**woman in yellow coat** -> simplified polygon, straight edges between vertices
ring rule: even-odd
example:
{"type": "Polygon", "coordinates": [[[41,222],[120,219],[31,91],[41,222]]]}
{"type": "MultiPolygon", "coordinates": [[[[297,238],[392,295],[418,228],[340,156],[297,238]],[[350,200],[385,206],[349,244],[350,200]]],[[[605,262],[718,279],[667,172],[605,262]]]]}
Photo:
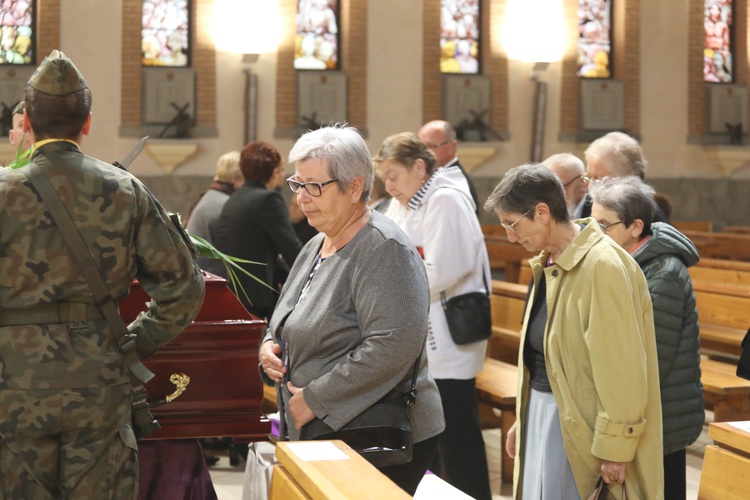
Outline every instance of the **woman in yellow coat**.
{"type": "Polygon", "coordinates": [[[662,435],[658,369],[652,306],[646,280],[637,263],[605,234],[594,219],[571,222],[567,213],[562,183],[543,165],[526,165],[509,170],[490,196],[484,208],[495,212],[506,229],[509,240],[523,245],[528,250],[542,252],[529,262],[535,275],[522,330],[519,354],[519,383],[516,425],[510,430],[506,450],[515,457],[514,496],[522,499],[587,498],[601,476],[618,499],[621,494],[620,483],[626,485],[629,498],[663,499],[662,435]]]}

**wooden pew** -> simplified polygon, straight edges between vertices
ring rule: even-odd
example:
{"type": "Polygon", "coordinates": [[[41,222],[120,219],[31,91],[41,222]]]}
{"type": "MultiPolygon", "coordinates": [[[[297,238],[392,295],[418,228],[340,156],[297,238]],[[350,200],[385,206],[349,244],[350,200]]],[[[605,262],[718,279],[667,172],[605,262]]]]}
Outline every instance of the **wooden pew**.
{"type": "Polygon", "coordinates": [[[269,500],[308,499],[320,500],[353,498],[362,499],[410,499],[409,495],[342,441],[318,441],[314,442],[278,442],[276,456],[280,463],[274,467],[269,493],[269,500]],[[314,448],[319,449],[318,454],[329,459],[319,459],[314,456],[314,448]],[[322,451],[327,446],[335,457],[322,451]]]}
{"type": "Polygon", "coordinates": [[[724,283],[728,283],[750,285],[750,262],[724,259],[701,258],[698,264],[690,268],[689,271],[692,278],[707,281],[716,281],[724,283]]]}
{"type": "Polygon", "coordinates": [[[746,234],[740,234],[686,230],[682,232],[690,238],[697,248],[702,258],[710,258],[727,259],[745,261],[750,261],[750,235],[746,234]]]}
{"type": "Polygon", "coordinates": [[[734,424],[724,423],[710,423],[708,434],[716,443],[706,447],[702,469],[698,494],[698,498],[706,500],[747,500],[750,489],[750,428],[750,422],[738,422],[734,424]]]}
{"type": "Polygon", "coordinates": [[[740,344],[750,324],[750,286],[694,279],[693,284],[699,316],[701,348],[704,353],[718,355],[736,361],[741,351],[740,344]]]}
{"type": "Polygon", "coordinates": [[[724,226],[723,231],[724,232],[728,233],[745,234],[750,234],[750,226],[724,226]]]}
{"type": "Polygon", "coordinates": [[[704,356],[701,360],[701,380],[703,387],[706,406],[714,411],[714,421],[720,422],[750,419],[750,381],[736,377],[736,364],[710,359],[704,356]]]}
{"type": "Polygon", "coordinates": [[[711,220],[683,220],[681,221],[673,221],[672,224],[675,228],[682,232],[686,230],[702,231],[709,232],[713,231],[713,225],[711,220]]]}

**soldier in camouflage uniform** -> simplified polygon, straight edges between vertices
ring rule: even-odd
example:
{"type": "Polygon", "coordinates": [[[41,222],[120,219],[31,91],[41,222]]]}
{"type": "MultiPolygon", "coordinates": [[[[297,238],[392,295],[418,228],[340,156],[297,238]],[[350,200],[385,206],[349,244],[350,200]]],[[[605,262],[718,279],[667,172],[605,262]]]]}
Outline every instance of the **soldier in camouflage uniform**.
{"type": "MultiPolygon", "coordinates": [[[[0,499],[79,498],[83,499],[136,498],[138,490],[136,441],[131,424],[131,385],[122,353],[64,239],[22,170],[0,170],[0,499]]],[[[172,223],[162,206],[133,175],[81,153],[78,143],[91,127],[91,94],[81,74],[64,54],[54,50],[43,62],[27,84],[24,123],[37,148],[32,159],[48,177],[79,230],[114,300],[128,296],[130,284],[136,277],[152,299],[147,309],[128,328],[137,335],[135,350],[142,359],[175,337],[193,320],[203,302],[204,282],[195,261],[195,250],[182,229],[172,223]]]]}

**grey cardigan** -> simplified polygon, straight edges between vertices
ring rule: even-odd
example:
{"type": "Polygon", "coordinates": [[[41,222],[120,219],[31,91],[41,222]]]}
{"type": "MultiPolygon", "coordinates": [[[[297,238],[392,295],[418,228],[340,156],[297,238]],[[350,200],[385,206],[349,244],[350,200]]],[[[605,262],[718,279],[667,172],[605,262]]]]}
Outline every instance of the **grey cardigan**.
{"type": "MultiPolygon", "coordinates": [[[[407,391],[411,381],[414,363],[425,343],[428,326],[429,291],[424,265],[415,248],[394,222],[374,210],[370,221],[342,248],[321,263],[303,299],[296,303],[321,247],[324,235],[320,234],[308,242],[295,261],[271,319],[268,333],[263,341],[273,340],[281,345],[288,360],[287,378],[298,387],[303,387],[305,402],[318,417],[336,431],[397,386],[403,392],[407,391]]],[[[415,444],[437,435],[445,428],[440,398],[435,382],[428,373],[427,356],[422,356],[417,379],[418,394],[412,412],[412,434],[415,444]]],[[[285,427],[290,440],[299,439],[291,414],[282,411],[287,407],[290,394],[284,382],[279,393],[283,439],[285,427]]],[[[260,370],[267,384],[271,382],[260,370]]]]}

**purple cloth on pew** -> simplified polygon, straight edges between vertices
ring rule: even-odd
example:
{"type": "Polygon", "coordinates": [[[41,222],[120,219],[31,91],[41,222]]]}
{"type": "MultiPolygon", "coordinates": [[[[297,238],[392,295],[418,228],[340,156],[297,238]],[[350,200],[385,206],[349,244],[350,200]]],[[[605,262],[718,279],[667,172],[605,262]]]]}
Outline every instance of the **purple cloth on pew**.
{"type": "Polygon", "coordinates": [[[165,499],[196,500],[217,500],[217,495],[213,486],[202,448],[197,439],[183,439],[181,440],[155,440],[139,441],[138,445],[139,465],[139,491],[138,500],[161,500],[165,499]]]}

